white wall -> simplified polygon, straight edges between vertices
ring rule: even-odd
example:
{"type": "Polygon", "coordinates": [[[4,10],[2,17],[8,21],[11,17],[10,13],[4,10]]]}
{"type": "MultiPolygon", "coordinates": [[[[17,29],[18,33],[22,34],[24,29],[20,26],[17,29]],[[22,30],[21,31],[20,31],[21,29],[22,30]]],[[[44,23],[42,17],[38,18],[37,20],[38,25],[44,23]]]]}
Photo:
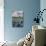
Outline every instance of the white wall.
{"type": "Polygon", "coordinates": [[[4,6],[3,0],[0,0],[0,42],[4,41],[4,10],[3,6],[4,6]]]}

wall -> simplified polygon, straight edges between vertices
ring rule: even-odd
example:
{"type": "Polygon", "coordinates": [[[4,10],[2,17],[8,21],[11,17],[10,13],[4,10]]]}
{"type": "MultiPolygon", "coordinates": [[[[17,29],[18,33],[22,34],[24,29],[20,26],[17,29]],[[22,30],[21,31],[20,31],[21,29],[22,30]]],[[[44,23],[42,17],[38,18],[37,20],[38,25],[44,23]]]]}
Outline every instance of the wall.
{"type": "Polygon", "coordinates": [[[4,7],[3,9],[4,4],[3,1],[5,0],[0,0],[0,42],[3,42],[4,40],[4,7]]]}
{"type": "Polygon", "coordinates": [[[11,1],[7,0],[4,0],[5,3],[3,4],[5,5],[4,10],[4,24],[5,28],[4,26],[5,29],[4,30],[5,40],[10,41],[17,41],[21,38],[25,36],[30,30],[31,32],[32,24],[32,20],[35,16],[36,17],[35,11],[36,12],[38,12],[40,8],[40,0],[9,0],[11,1]],[[11,19],[12,15],[12,10],[23,10],[24,12],[24,27],[22,28],[13,28],[12,25],[12,17],[11,19]]]}

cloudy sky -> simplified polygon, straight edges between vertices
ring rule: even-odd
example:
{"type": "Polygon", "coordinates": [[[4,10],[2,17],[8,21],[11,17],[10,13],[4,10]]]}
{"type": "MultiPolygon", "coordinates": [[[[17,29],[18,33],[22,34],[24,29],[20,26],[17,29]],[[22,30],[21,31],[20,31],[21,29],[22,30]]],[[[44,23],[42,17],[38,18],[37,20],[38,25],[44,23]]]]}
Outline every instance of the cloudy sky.
{"type": "Polygon", "coordinates": [[[12,16],[16,17],[20,17],[18,16],[23,17],[23,11],[14,11],[12,15],[12,16]]]}

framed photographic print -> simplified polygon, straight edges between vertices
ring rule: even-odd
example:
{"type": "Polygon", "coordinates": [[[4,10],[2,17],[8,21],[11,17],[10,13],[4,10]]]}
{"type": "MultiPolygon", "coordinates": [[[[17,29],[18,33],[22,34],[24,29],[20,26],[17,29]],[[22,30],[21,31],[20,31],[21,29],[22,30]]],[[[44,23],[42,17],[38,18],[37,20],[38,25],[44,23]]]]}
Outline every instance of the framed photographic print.
{"type": "Polygon", "coordinates": [[[24,15],[23,11],[14,11],[12,15],[12,27],[23,27],[24,23],[24,15]]]}

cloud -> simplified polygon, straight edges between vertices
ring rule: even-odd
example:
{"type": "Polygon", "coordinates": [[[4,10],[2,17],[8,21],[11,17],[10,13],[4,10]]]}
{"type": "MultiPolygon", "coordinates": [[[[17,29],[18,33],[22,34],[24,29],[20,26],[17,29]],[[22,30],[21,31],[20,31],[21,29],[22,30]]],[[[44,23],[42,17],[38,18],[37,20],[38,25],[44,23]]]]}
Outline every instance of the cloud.
{"type": "Polygon", "coordinates": [[[23,17],[23,11],[14,11],[12,15],[14,17],[23,17]]]}

